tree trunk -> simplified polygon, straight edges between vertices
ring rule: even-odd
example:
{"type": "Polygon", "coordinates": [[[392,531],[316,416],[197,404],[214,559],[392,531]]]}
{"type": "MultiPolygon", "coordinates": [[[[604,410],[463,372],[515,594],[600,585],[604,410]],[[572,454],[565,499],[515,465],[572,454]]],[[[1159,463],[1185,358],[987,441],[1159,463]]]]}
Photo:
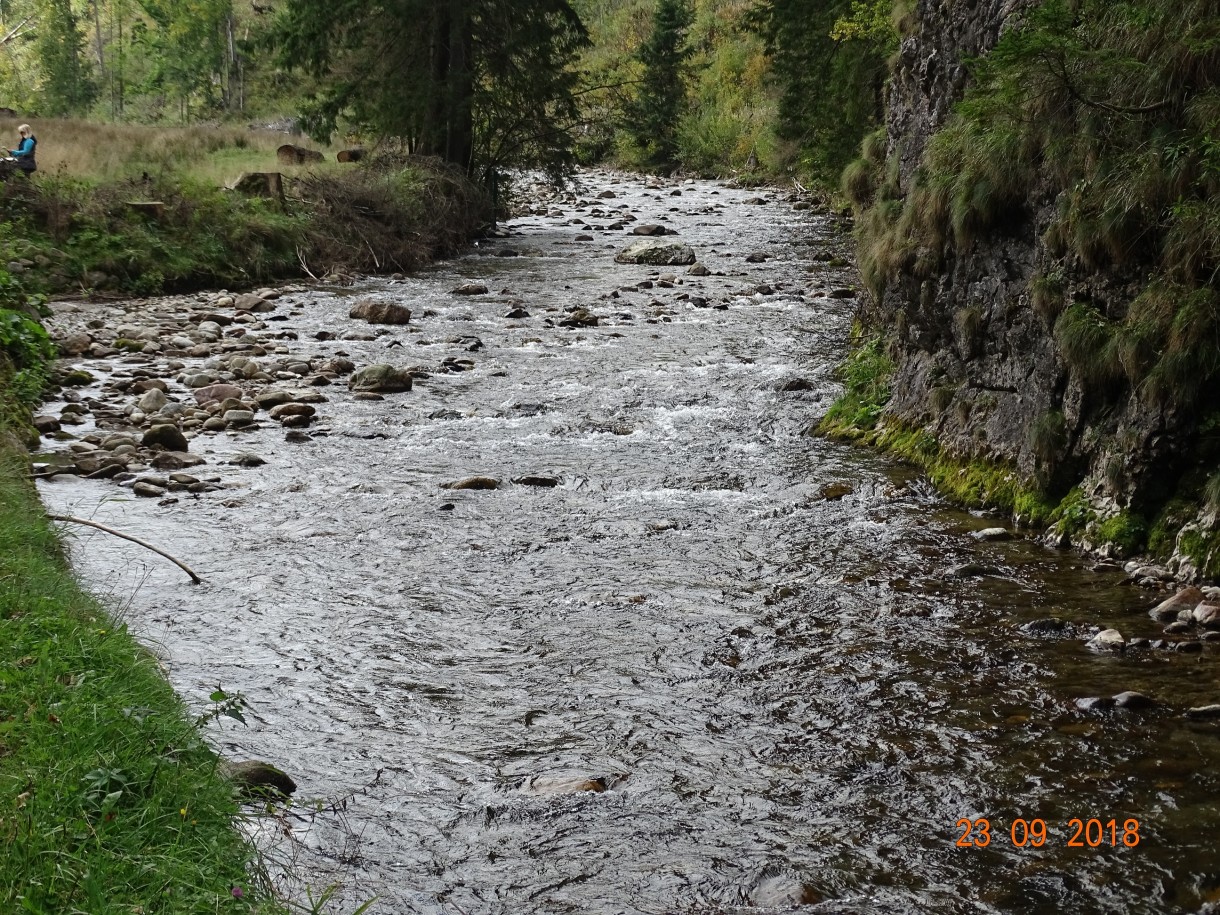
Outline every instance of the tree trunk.
{"type": "Polygon", "coordinates": [[[449,111],[447,121],[445,159],[470,172],[473,156],[474,135],[473,114],[472,31],[471,16],[467,0],[453,0],[453,10],[451,15],[449,41],[450,66],[448,76],[449,111]]]}

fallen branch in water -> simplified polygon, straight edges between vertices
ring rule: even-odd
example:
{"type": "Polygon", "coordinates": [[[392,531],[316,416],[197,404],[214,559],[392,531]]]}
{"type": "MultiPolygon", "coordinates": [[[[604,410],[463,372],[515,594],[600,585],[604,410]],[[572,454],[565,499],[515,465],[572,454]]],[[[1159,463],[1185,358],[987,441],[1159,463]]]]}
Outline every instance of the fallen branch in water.
{"type": "Polygon", "coordinates": [[[146,548],[169,560],[186,572],[194,584],[202,584],[202,579],[185,564],[168,553],[149,543],[131,535],[123,533],[104,525],[93,521],[65,515],[47,514],[48,519],[55,521],[79,524],[92,527],[120,538],[130,541],[146,548]]]}

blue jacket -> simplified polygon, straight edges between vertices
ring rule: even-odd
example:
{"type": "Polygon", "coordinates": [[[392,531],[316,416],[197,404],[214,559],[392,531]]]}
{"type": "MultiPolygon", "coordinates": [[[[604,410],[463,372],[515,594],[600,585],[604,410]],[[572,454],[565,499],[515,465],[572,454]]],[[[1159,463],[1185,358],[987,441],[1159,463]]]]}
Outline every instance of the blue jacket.
{"type": "Polygon", "coordinates": [[[36,139],[32,135],[22,139],[18,145],[18,149],[9,151],[14,158],[19,159],[18,166],[24,171],[31,172],[36,169],[35,158],[36,139]]]}

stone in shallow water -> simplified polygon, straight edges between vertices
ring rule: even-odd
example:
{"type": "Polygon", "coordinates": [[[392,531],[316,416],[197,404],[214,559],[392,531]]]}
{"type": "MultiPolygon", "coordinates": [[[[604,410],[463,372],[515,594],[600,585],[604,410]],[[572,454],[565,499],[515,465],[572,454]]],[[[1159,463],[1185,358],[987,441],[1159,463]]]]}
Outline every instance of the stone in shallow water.
{"type": "Polygon", "coordinates": [[[368,299],[364,299],[357,302],[349,311],[349,317],[356,319],[361,319],[374,324],[397,325],[405,325],[409,323],[412,314],[410,309],[399,304],[368,299]]]}
{"type": "Polygon", "coordinates": [[[1204,594],[1198,587],[1188,587],[1181,590],[1149,611],[1149,616],[1161,622],[1167,622],[1179,619],[1182,612],[1191,613],[1198,604],[1206,599],[1204,594]]]}
{"type": "Polygon", "coordinates": [[[1086,646],[1096,651],[1122,651],[1126,644],[1125,639],[1117,629],[1104,629],[1091,638],[1086,646]]]}
{"type": "Polygon", "coordinates": [[[617,254],[614,261],[623,264],[640,264],[657,266],[666,265],[689,265],[695,263],[696,257],[692,247],[676,241],[667,241],[651,238],[642,238],[617,254]]]}
{"type": "Polygon", "coordinates": [[[223,762],[222,771],[237,787],[241,795],[248,797],[275,795],[286,796],[296,791],[297,785],[293,779],[276,766],[263,761],[252,760],[240,762],[223,762]]]}
{"type": "Polygon", "coordinates": [[[395,393],[409,391],[412,387],[413,373],[406,369],[399,368],[386,364],[373,364],[357,371],[348,380],[348,386],[352,391],[363,392],[395,393]]]}
{"type": "Polygon", "coordinates": [[[1003,541],[1011,539],[1011,533],[1007,530],[1001,527],[992,527],[972,532],[971,536],[975,539],[981,541],[1003,541]]]}
{"type": "Polygon", "coordinates": [[[513,483],[519,485],[547,488],[551,488],[559,485],[561,480],[555,477],[535,475],[526,475],[512,479],[513,483]]]}
{"type": "Polygon", "coordinates": [[[453,490],[493,490],[499,488],[499,480],[490,477],[482,476],[472,476],[462,480],[441,484],[441,488],[453,490]]]}
{"type": "Polygon", "coordinates": [[[1125,691],[1117,694],[1113,697],[1114,705],[1118,708],[1130,709],[1131,710],[1155,707],[1157,704],[1155,700],[1148,696],[1136,691],[1125,691]]]}
{"type": "Polygon", "coordinates": [[[159,424],[151,427],[143,436],[142,443],[145,447],[159,447],[169,451],[188,451],[188,441],[176,426],[169,424],[159,424]]]}

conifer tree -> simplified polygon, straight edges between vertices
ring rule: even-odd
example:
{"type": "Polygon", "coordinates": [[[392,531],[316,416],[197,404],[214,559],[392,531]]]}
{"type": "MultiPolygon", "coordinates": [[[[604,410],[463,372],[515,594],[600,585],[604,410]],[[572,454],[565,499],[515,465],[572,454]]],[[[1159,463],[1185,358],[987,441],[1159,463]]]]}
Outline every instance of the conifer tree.
{"type": "Polygon", "coordinates": [[[39,93],[43,115],[66,115],[83,113],[96,98],[97,87],[83,54],[85,39],[68,0],[41,0],[36,40],[36,48],[43,72],[43,84],[39,93]]]}
{"type": "Polygon", "coordinates": [[[573,95],[576,77],[569,64],[587,36],[568,0],[389,0],[373,5],[364,0],[290,0],[279,17],[271,38],[282,66],[303,71],[317,82],[305,115],[309,131],[319,139],[331,136],[341,121],[372,134],[405,139],[413,152],[439,156],[481,177],[509,164],[537,164],[559,170],[571,160],[569,128],[578,120],[573,95]]]}
{"type": "Polygon", "coordinates": [[[687,106],[685,63],[691,52],[685,41],[686,31],[693,20],[693,13],[686,0],[659,0],[654,14],[651,34],[637,52],[636,58],[644,67],[638,92],[633,102],[628,106],[626,130],[644,152],[648,164],[661,167],[671,167],[676,163],[678,154],[677,130],[679,121],[687,106]]]}

